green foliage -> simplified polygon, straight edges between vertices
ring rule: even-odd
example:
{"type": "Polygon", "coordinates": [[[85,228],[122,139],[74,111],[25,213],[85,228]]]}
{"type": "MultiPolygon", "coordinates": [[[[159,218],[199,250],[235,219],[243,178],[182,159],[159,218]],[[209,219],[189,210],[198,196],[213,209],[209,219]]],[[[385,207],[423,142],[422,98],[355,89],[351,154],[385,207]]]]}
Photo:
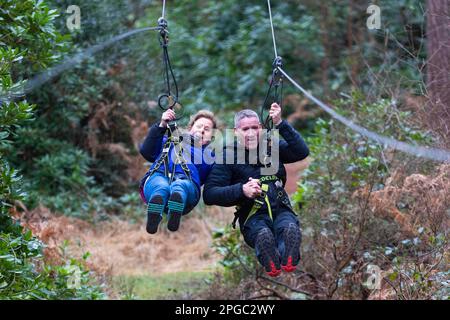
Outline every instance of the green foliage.
{"type": "MultiPolygon", "coordinates": [[[[31,209],[41,203],[59,212],[78,217],[89,218],[94,211],[104,212],[112,202],[124,194],[130,192],[130,185],[136,192],[136,183],[128,178],[126,161],[120,156],[104,148],[97,151],[95,141],[102,145],[122,144],[131,156],[137,154],[131,136],[132,128],[127,119],[136,119],[136,107],[130,107],[130,99],[136,97],[146,107],[147,91],[153,80],[147,75],[152,65],[152,60],[146,59],[140,48],[145,33],[123,42],[118,43],[77,65],[72,69],[59,75],[56,80],[37,89],[28,96],[29,100],[40,106],[36,114],[36,119],[25,127],[17,128],[15,134],[9,137],[21,148],[10,146],[7,150],[7,159],[25,175],[24,184],[29,188],[29,197],[24,199],[25,205],[31,209]],[[115,109],[100,118],[97,111],[106,105],[114,105],[115,109]],[[93,118],[100,119],[95,123],[91,122],[93,118]],[[118,67],[124,71],[113,72],[118,67]],[[105,203],[106,207],[97,207],[105,203]],[[118,197],[111,200],[110,196],[118,197]]],[[[82,14],[81,29],[71,34],[73,42],[70,46],[70,55],[80,53],[88,47],[102,42],[131,28],[149,1],[117,1],[104,2],[83,2],[77,3],[82,14]]],[[[56,18],[52,16],[53,25],[49,29],[57,35],[57,39],[66,39],[70,36],[59,37],[59,33],[67,33],[66,20],[67,16],[63,14],[56,18]]],[[[63,12],[74,2],[62,0],[52,0],[47,2],[51,12],[63,12]]],[[[16,72],[24,77],[31,72],[16,72]]],[[[8,112],[12,119],[17,119],[8,112]]],[[[142,112],[146,117],[148,112],[142,112]]]]}
{"type": "MultiPolygon", "coordinates": [[[[342,198],[343,194],[351,195],[358,188],[374,183],[377,189],[383,187],[382,182],[389,174],[389,169],[386,158],[386,151],[382,151],[382,147],[353,132],[332,120],[327,120],[320,118],[316,121],[314,131],[306,140],[311,152],[311,156],[315,159],[305,172],[305,181],[300,186],[294,198],[298,203],[326,204],[328,200],[344,204],[351,200],[347,198],[342,198]]],[[[431,137],[417,128],[413,124],[409,124],[412,116],[409,112],[399,111],[394,101],[383,99],[370,103],[363,101],[363,95],[359,92],[353,92],[351,98],[335,101],[336,111],[358,123],[364,123],[364,126],[370,130],[410,143],[428,144],[432,142],[431,137]]]]}
{"type": "MultiPolygon", "coordinates": [[[[36,106],[24,101],[16,101],[23,91],[24,81],[20,80],[18,74],[23,77],[55,63],[67,49],[66,37],[61,36],[54,28],[54,21],[58,15],[42,1],[26,0],[28,1],[0,1],[0,32],[2,36],[0,43],[0,94],[2,98],[0,106],[0,273],[0,299],[95,299],[104,297],[99,288],[91,285],[89,271],[84,268],[82,262],[71,259],[66,266],[54,266],[43,262],[43,244],[17,222],[10,217],[10,210],[16,201],[26,199],[27,195],[22,189],[23,185],[22,178],[15,167],[11,165],[6,156],[14,155],[14,143],[22,126],[27,124],[32,120],[36,106]],[[72,288],[67,282],[74,272],[74,266],[79,272],[80,287],[72,288]]],[[[80,157],[68,162],[72,173],[82,170],[77,162],[80,157]]],[[[42,160],[41,165],[47,168],[51,161],[42,160]]],[[[51,187],[48,180],[45,187],[51,187]]],[[[65,183],[64,179],[58,183],[65,183]]]]}
{"type": "MultiPolygon", "coordinates": [[[[56,31],[54,24],[55,19],[59,16],[58,12],[49,8],[47,4],[43,1],[26,0],[22,1],[10,0],[1,0],[0,7],[4,8],[0,13],[0,32],[2,35],[2,48],[10,53],[4,56],[11,62],[16,62],[12,68],[11,73],[35,71],[45,68],[59,60],[67,49],[67,43],[68,37],[62,35],[56,31]],[[13,54],[15,59],[10,60],[13,54]]],[[[2,74],[2,80],[3,90],[12,88],[7,82],[11,82],[12,75],[2,74]]],[[[5,52],[0,52],[3,58],[5,52]]]]}
{"type": "Polygon", "coordinates": [[[119,276],[113,279],[113,285],[115,289],[120,295],[122,300],[131,300],[142,299],[146,300],[161,299],[180,299],[184,300],[195,299],[195,295],[205,289],[207,283],[212,275],[208,272],[192,272],[186,271],[184,272],[173,272],[162,275],[121,276],[119,276]]]}
{"type": "Polygon", "coordinates": [[[92,183],[92,179],[86,176],[89,169],[88,165],[90,159],[82,150],[72,150],[62,150],[55,154],[48,154],[39,159],[36,163],[36,172],[40,172],[38,176],[32,177],[36,184],[35,189],[38,189],[44,192],[53,193],[62,192],[66,190],[71,190],[74,192],[78,192],[82,191],[92,183]]]}
{"type": "Polygon", "coordinates": [[[224,268],[224,277],[225,281],[237,284],[246,276],[250,273],[252,273],[257,270],[258,264],[254,252],[247,246],[246,246],[241,238],[239,229],[233,229],[229,224],[225,228],[213,230],[213,246],[218,253],[222,256],[220,263],[224,268]]]}
{"type": "Polygon", "coordinates": [[[14,238],[13,234],[0,233],[0,299],[100,299],[105,298],[100,286],[92,285],[91,273],[84,267],[84,263],[88,255],[83,256],[83,261],[79,261],[74,259],[67,259],[66,265],[53,265],[45,264],[41,261],[43,257],[42,252],[44,245],[37,239],[32,237],[31,230],[14,238]]]}
{"type": "Polygon", "coordinates": [[[383,275],[390,280],[398,298],[407,300],[418,299],[448,300],[450,293],[448,286],[448,279],[449,271],[446,262],[446,253],[448,250],[448,239],[445,234],[441,232],[435,235],[424,227],[419,227],[419,236],[412,238],[407,238],[403,240],[395,246],[379,247],[372,251],[372,255],[382,255],[385,262],[391,269],[383,275]],[[426,253],[430,262],[434,263],[417,262],[418,258],[426,253]]]}
{"type": "MultiPolygon", "coordinates": [[[[437,274],[430,271],[431,265],[422,262],[418,257],[425,254],[430,255],[431,261],[439,261],[443,259],[448,242],[434,243],[428,238],[434,234],[430,229],[420,236],[409,240],[391,218],[375,216],[370,213],[369,200],[371,193],[385,188],[387,179],[393,176],[392,169],[402,167],[403,174],[414,173],[416,161],[423,173],[432,172],[433,166],[411,156],[384,150],[332,120],[317,119],[314,133],[307,140],[313,160],[310,166],[304,172],[304,180],[293,197],[294,202],[300,207],[299,213],[304,232],[304,242],[302,247],[306,270],[330,285],[324,296],[331,299],[338,291],[340,297],[353,298],[365,297],[369,292],[357,280],[370,264],[378,265],[384,270],[392,270],[391,281],[398,298],[408,299],[442,297],[443,293],[437,292],[443,277],[442,261],[436,264],[437,274]],[[404,167],[404,163],[409,163],[410,167],[404,167]]],[[[337,111],[359,122],[365,119],[364,123],[367,128],[409,143],[429,144],[432,138],[411,124],[411,114],[399,111],[393,101],[381,99],[374,103],[363,102],[361,93],[355,92],[346,100],[336,101],[337,111]]],[[[442,232],[439,237],[446,239],[442,232]]]]}
{"type": "MultiPolygon", "coordinates": [[[[273,57],[273,51],[268,20],[266,3],[259,1],[249,1],[242,3],[228,0],[214,2],[180,1],[168,11],[168,21],[171,34],[169,50],[182,95],[181,100],[190,113],[204,107],[216,112],[227,114],[244,105],[255,108],[261,103],[268,85],[267,79],[271,73],[273,57]]],[[[310,15],[304,6],[292,3],[283,2],[274,5],[274,21],[279,39],[279,54],[284,57],[286,66],[293,70],[303,70],[303,74],[298,74],[303,79],[308,79],[321,63],[316,53],[321,51],[321,45],[317,42],[318,32],[318,23],[316,18],[310,15]],[[305,55],[309,57],[308,61],[302,60],[305,55]],[[301,51],[301,58],[296,54],[301,51]]],[[[142,24],[157,20],[160,14],[159,3],[155,3],[152,7],[142,24]]],[[[148,50],[153,57],[160,57],[160,48],[154,45],[157,35],[154,35],[155,40],[148,43],[148,50]]]]}

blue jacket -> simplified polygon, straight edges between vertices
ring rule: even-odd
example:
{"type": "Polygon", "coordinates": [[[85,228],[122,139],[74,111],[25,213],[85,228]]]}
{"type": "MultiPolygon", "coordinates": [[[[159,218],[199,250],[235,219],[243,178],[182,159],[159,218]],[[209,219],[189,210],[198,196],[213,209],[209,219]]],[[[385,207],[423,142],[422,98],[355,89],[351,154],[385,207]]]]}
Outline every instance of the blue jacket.
{"type": "MultiPolygon", "coordinates": [[[[141,187],[144,185],[145,181],[161,156],[163,146],[167,140],[167,137],[165,136],[166,128],[160,127],[158,123],[155,123],[150,129],[144,141],[140,147],[140,153],[146,160],[153,163],[149,170],[141,180],[141,187]]],[[[183,149],[189,144],[191,148],[190,153],[191,158],[187,165],[191,172],[191,176],[192,180],[198,189],[200,195],[200,188],[204,183],[212,167],[212,164],[207,164],[202,155],[207,154],[209,159],[213,159],[214,154],[208,145],[203,145],[201,149],[192,144],[182,143],[183,149]],[[200,164],[195,164],[194,159],[200,159],[202,160],[200,164]]],[[[174,163],[172,158],[173,154],[172,150],[173,148],[173,144],[169,152],[169,172],[172,172],[174,163]]],[[[180,165],[177,165],[175,169],[175,174],[185,175],[185,174],[180,165]]],[[[164,164],[157,170],[164,173],[164,164]]],[[[185,159],[188,160],[188,153],[184,152],[185,159]]]]}

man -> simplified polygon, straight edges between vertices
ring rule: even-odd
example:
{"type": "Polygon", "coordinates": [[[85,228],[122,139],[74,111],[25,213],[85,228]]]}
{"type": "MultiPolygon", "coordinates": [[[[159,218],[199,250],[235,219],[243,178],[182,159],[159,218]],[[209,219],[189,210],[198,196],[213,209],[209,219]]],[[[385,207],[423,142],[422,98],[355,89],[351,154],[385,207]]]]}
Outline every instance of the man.
{"type": "Polygon", "coordinates": [[[279,163],[270,163],[276,166],[274,175],[263,175],[263,170],[267,164],[259,157],[254,162],[251,156],[257,150],[264,147],[262,140],[262,126],[256,113],[251,110],[242,110],[235,115],[235,134],[238,140],[231,147],[234,152],[234,163],[228,163],[224,160],[223,164],[216,163],[205,183],[203,198],[206,205],[237,206],[236,216],[239,221],[240,229],[246,243],[255,250],[257,258],[270,276],[278,276],[283,268],[286,272],[294,271],[300,259],[300,249],[301,235],[299,222],[292,208],[287,194],[284,188],[286,177],[285,163],[291,163],[305,159],[309,154],[309,150],[301,136],[287,121],[281,119],[281,107],[275,103],[271,105],[269,114],[275,127],[284,140],[280,140],[278,149],[273,146],[272,154],[278,152],[279,163]],[[244,150],[245,158],[242,164],[236,163],[240,148],[244,150]]]}

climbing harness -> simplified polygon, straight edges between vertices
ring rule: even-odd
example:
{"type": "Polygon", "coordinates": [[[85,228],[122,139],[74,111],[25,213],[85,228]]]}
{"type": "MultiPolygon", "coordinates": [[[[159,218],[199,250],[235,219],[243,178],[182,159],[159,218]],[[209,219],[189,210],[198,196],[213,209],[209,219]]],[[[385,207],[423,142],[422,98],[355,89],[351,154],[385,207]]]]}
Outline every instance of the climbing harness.
{"type": "Polygon", "coordinates": [[[169,179],[169,185],[173,181],[176,171],[176,166],[180,165],[187,178],[192,181],[191,171],[187,165],[187,162],[183,155],[183,151],[182,144],[183,137],[176,134],[179,131],[175,122],[168,126],[167,133],[168,131],[168,137],[163,147],[161,155],[150,172],[149,177],[159,170],[162,164],[164,164],[164,172],[165,176],[169,179]],[[169,154],[172,150],[175,156],[175,160],[173,162],[172,171],[170,171],[169,162],[169,154]]]}
{"type": "MultiPolygon", "coordinates": [[[[272,208],[268,194],[271,187],[275,188],[277,205],[274,213],[278,212],[279,208],[280,202],[291,209],[291,205],[288,197],[284,189],[284,183],[280,178],[275,175],[266,175],[259,178],[261,185],[262,193],[258,197],[254,199],[254,202],[244,222],[244,226],[250,218],[254,215],[266,204],[267,206],[268,214],[271,220],[273,220],[273,212],[272,208]]],[[[236,223],[239,218],[240,214],[241,206],[236,206],[235,216],[232,224],[233,228],[236,228],[236,223]]]]}

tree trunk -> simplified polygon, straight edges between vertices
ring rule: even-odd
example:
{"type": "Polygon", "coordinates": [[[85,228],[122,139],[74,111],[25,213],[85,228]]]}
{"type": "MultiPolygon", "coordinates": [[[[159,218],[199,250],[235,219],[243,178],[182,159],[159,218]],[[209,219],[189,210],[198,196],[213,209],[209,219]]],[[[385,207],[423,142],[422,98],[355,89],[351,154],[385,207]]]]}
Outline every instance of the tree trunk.
{"type": "Polygon", "coordinates": [[[450,15],[450,0],[427,0],[427,87],[429,102],[427,105],[428,120],[431,127],[434,130],[443,138],[443,141],[448,147],[450,142],[450,15]]]}
{"type": "Polygon", "coordinates": [[[329,79],[328,77],[330,61],[330,43],[328,34],[329,30],[328,24],[327,22],[329,18],[328,9],[328,5],[323,2],[320,2],[320,10],[322,17],[320,21],[320,27],[322,35],[322,45],[324,49],[324,56],[321,63],[322,77],[323,95],[328,98],[328,85],[329,79]]]}

